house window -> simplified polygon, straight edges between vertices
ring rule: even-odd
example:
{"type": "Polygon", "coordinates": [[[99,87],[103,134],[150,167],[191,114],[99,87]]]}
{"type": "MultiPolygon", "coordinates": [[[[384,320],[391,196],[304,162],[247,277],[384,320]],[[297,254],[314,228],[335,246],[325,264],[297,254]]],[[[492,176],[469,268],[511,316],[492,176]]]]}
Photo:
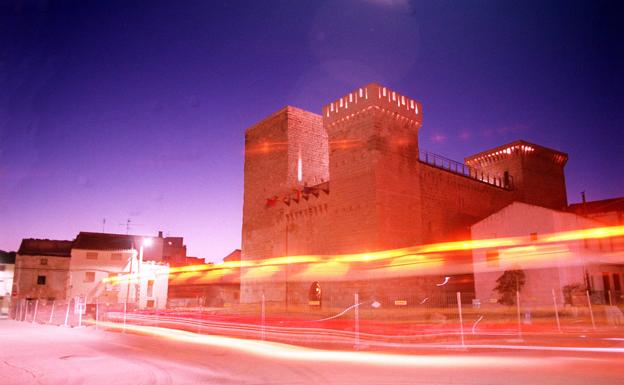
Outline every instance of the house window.
{"type": "Polygon", "coordinates": [[[153,296],[153,294],[154,280],[148,280],[147,285],[147,296],[149,297],[153,296]]]}
{"type": "Polygon", "coordinates": [[[48,259],[46,258],[41,258],[40,261],[40,265],[48,265],[48,259]]]}
{"type": "Polygon", "coordinates": [[[111,260],[118,260],[116,261],[122,260],[122,253],[112,253],[111,256],[111,260]]]}
{"type": "Polygon", "coordinates": [[[114,279],[120,275],[117,273],[109,272],[108,274],[108,278],[113,280],[107,282],[106,286],[106,291],[119,291],[120,289],[119,285],[119,281],[114,279]]]}
{"type": "Polygon", "coordinates": [[[86,259],[97,260],[98,256],[98,253],[96,252],[87,252],[86,255],[86,259]]]}
{"type": "Polygon", "coordinates": [[[37,285],[45,285],[46,283],[46,276],[44,275],[40,275],[38,276],[37,277],[37,285]]]}
{"type": "Polygon", "coordinates": [[[488,250],[486,253],[486,258],[487,266],[492,267],[498,267],[499,265],[499,254],[498,250],[488,250]]]}
{"type": "Polygon", "coordinates": [[[95,280],[95,272],[85,272],[85,275],[84,282],[94,282],[95,280]]]}

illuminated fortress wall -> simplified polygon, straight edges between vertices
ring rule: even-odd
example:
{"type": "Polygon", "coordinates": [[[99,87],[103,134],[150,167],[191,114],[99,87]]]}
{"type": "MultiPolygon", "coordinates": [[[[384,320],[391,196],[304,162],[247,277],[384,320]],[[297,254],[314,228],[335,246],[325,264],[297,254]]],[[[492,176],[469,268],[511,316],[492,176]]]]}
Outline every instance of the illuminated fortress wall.
{"type": "MultiPolygon", "coordinates": [[[[567,158],[564,154],[533,145],[532,153],[509,150],[505,146],[467,158],[465,164],[446,164],[433,161],[418,149],[418,132],[422,123],[422,107],[420,103],[377,84],[368,84],[323,107],[320,116],[297,108],[286,107],[248,129],[246,135],[242,245],[242,261],[294,255],[340,254],[375,251],[449,240],[464,239],[470,237],[470,226],[516,200],[555,208],[566,206],[563,166],[567,158]],[[546,199],[544,190],[556,192],[546,199]]],[[[294,284],[290,293],[284,284],[289,279],[281,269],[267,282],[260,283],[243,270],[241,281],[241,302],[256,302],[263,291],[267,300],[280,301],[286,296],[299,299],[306,296],[308,283],[294,284]]],[[[330,291],[338,283],[323,286],[330,291]]],[[[403,285],[397,285],[397,290],[407,290],[403,285]]],[[[525,141],[512,144],[524,147],[525,141]]]]}

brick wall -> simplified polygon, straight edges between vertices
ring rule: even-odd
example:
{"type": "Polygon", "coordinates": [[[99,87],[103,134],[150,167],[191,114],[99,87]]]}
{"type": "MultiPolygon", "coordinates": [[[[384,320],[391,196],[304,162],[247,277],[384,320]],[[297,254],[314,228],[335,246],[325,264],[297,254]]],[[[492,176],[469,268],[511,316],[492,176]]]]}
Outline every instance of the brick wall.
{"type": "Polygon", "coordinates": [[[466,239],[470,239],[470,226],[478,221],[508,205],[513,199],[513,192],[473,179],[472,179],[422,163],[418,165],[421,188],[422,222],[423,243],[431,243],[443,241],[466,239]]]}

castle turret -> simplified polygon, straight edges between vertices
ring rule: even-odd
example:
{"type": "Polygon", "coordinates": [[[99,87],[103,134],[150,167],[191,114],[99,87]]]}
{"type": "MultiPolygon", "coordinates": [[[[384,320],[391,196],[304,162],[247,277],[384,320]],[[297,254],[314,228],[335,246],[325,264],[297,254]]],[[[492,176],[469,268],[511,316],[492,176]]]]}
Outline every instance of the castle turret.
{"type": "Polygon", "coordinates": [[[564,167],[569,156],[562,152],[520,140],[465,158],[465,163],[504,180],[506,184],[511,185],[514,191],[514,200],[555,209],[562,209],[567,207],[567,199],[564,174],[564,167]]]}
{"type": "Polygon", "coordinates": [[[245,135],[245,154],[242,250],[244,259],[264,258],[289,254],[286,248],[279,240],[283,239],[276,234],[276,223],[283,217],[285,209],[284,205],[277,205],[277,201],[288,195],[294,190],[300,189],[304,186],[317,184],[329,180],[328,163],[327,136],[322,126],[321,116],[304,110],[288,106],[280,110],[248,129],[245,135]]]}
{"type": "Polygon", "coordinates": [[[418,169],[418,132],[422,118],[422,109],[419,103],[378,84],[368,84],[323,107],[323,124],[328,134],[330,146],[329,168],[331,177],[332,205],[335,213],[331,219],[333,226],[340,234],[331,238],[332,249],[338,252],[357,252],[400,247],[420,242],[420,203],[418,169]]]}

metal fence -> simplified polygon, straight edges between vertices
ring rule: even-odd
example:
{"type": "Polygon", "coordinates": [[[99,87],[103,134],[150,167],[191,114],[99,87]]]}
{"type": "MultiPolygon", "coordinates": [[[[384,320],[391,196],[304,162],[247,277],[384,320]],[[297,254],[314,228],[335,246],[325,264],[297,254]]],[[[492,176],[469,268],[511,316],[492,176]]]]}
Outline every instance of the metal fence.
{"type": "Polygon", "coordinates": [[[513,303],[504,304],[479,301],[473,292],[445,292],[429,297],[404,297],[400,300],[367,298],[363,300],[357,292],[352,293],[352,305],[342,308],[329,308],[322,305],[290,305],[286,308],[282,302],[261,301],[257,303],[218,308],[212,307],[193,307],[164,310],[139,310],[130,305],[118,304],[89,304],[82,310],[74,301],[20,300],[12,302],[10,318],[24,322],[68,326],[96,326],[98,322],[114,322],[125,327],[126,323],[175,328],[198,333],[220,334],[297,343],[319,343],[389,344],[419,342],[424,339],[464,345],[485,337],[510,336],[521,338],[526,334],[543,334],[613,330],[624,331],[624,302],[621,292],[588,291],[577,293],[572,301],[562,300],[553,288],[551,303],[531,304],[523,298],[521,292],[516,293],[513,303]]]}
{"type": "Polygon", "coordinates": [[[9,318],[23,322],[27,322],[71,327],[86,326],[93,325],[96,320],[104,321],[108,320],[108,315],[112,312],[123,312],[125,307],[128,312],[136,311],[134,305],[95,303],[84,306],[76,303],[75,299],[66,300],[27,299],[18,299],[12,301],[9,312],[9,318]]]}
{"type": "Polygon", "coordinates": [[[489,174],[477,168],[472,167],[460,162],[455,161],[431,152],[425,151],[419,151],[419,158],[420,161],[431,166],[486,183],[498,187],[509,190],[513,190],[513,177],[507,173],[504,177],[489,174]]]}

